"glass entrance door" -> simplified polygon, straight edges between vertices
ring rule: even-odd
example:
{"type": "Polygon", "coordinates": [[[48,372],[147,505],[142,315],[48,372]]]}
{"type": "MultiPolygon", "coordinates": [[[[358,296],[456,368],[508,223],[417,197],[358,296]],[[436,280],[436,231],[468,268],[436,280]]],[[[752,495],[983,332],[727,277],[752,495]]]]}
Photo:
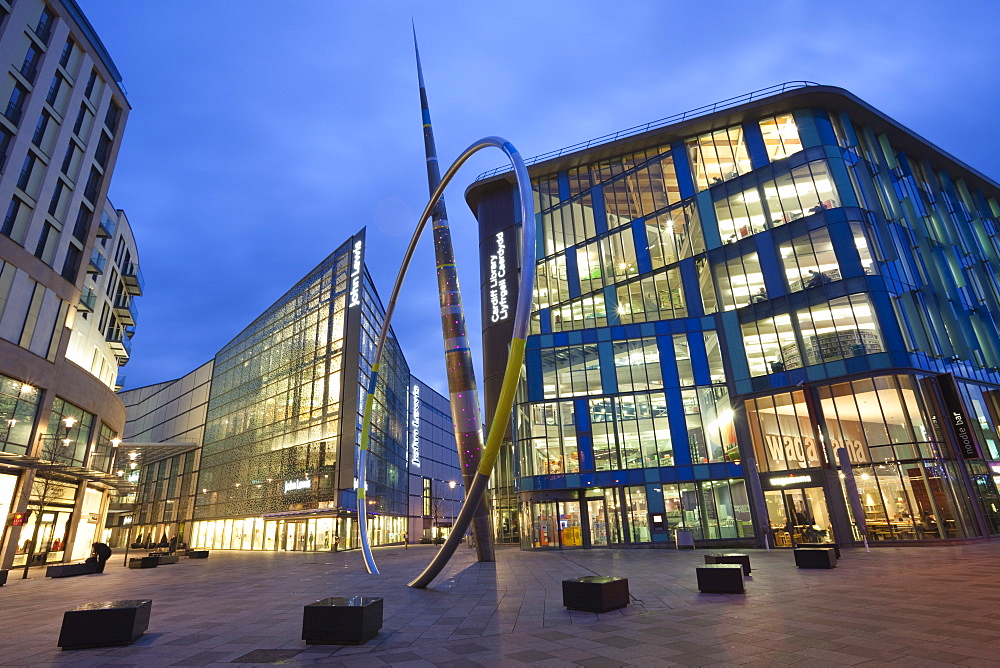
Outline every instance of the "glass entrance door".
{"type": "Polygon", "coordinates": [[[765,500],[776,547],[793,547],[800,543],[834,542],[833,530],[824,493],[821,487],[779,490],[765,492],[765,500]]]}
{"type": "Polygon", "coordinates": [[[590,525],[589,529],[590,535],[590,544],[593,546],[607,546],[608,542],[607,519],[604,498],[599,499],[589,499],[586,501],[590,525]]]}
{"type": "Polygon", "coordinates": [[[559,524],[561,544],[562,547],[578,547],[582,546],[582,530],[580,514],[580,503],[577,501],[565,502],[558,502],[559,514],[559,524]]]}

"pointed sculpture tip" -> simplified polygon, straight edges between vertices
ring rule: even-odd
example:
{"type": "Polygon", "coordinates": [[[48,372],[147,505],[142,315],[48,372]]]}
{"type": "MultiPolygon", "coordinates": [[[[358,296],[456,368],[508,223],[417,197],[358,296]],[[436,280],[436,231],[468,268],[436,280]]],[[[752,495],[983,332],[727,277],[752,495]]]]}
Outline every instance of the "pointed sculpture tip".
{"type": "Polygon", "coordinates": [[[424,88],[424,83],[417,39],[417,36],[415,28],[415,22],[411,16],[411,24],[413,33],[414,47],[417,68],[419,88],[424,88]]]}

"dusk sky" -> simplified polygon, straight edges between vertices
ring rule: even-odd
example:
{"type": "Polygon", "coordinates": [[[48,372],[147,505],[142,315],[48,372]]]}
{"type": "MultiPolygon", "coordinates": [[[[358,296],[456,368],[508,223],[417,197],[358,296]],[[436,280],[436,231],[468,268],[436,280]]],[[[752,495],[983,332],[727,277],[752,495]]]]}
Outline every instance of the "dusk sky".
{"type": "MultiPolygon", "coordinates": [[[[993,180],[1000,179],[1000,45],[1000,2],[712,2],[623,1],[381,2],[78,0],[122,73],[132,110],[109,193],[114,206],[126,211],[136,236],[145,283],[131,362],[123,369],[129,389],[182,376],[206,361],[355,231],[368,226],[367,264],[383,299],[387,299],[407,242],[428,197],[410,20],[417,28],[442,171],[473,141],[485,135],[502,135],[528,157],[786,81],[805,80],[843,87],[993,180]]],[[[426,234],[398,305],[394,326],[413,373],[442,392],[446,387],[432,250],[426,234]]],[[[464,201],[464,190],[481,171],[503,164],[503,154],[484,151],[466,165],[446,193],[473,344],[478,352],[480,336],[476,223],[464,201]]]]}

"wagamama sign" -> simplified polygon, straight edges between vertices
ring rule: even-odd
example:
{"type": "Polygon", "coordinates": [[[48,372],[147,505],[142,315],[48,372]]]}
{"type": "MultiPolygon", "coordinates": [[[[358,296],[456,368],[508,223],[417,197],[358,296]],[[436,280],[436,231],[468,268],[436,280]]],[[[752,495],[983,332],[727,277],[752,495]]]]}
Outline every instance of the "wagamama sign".
{"type": "Polygon", "coordinates": [[[506,262],[505,253],[506,247],[503,232],[495,234],[496,246],[496,252],[490,256],[490,271],[489,294],[491,322],[496,323],[507,319],[509,311],[508,302],[508,289],[506,279],[506,262]]]}

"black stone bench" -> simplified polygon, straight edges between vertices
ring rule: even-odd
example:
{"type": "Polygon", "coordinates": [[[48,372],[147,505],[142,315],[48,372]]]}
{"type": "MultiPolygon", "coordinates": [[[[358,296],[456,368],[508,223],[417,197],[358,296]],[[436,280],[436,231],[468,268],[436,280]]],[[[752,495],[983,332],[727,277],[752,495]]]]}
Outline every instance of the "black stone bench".
{"type": "Polygon", "coordinates": [[[134,558],[130,559],[127,566],[131,569],[148,568],[155,568],[160,564],[159,557],[155,557],[147,556],[148,557],[134,558]]]}
{"type": "Polygon", "coordinates": [[[302,639],[308,644],[362,644],[376,637],[383,625],[383,599],[379,597],[358,597],[332,597],[316,601],[304,607],[303,614],[302,639]]]}
{"type": "Polygon", "coordinates": [[[830,548],[834,550],[837,560],[841,560],[841,552],[838,544],[834,543],[808,543],[800,542],[795,544],[797,548],[830,548]]]}
{"type": "Polygon", "coordinates": [[[562,581],[563,599],[563,605],[569,609],[601,613],[626,607],[630,603],[630,598],[627,578],[597,576],[586,576],[562,581]]]}
{"type": "Polygon", "coordinates": [[[163,565],[174,564],[179,563],[179,556],[171,554],[161,554],[154,557],[152,557],[157,559],[159,565],[163,565]]]}
{"type": "Polygon", "coordinates": [[[81,605],[70,611],[65,612],[58,642],[58,646],[65,650],[130,644],[140,637],[148,628],[152,601],[148,599],[140,600],[122,600],[98,602],[81,605]]]}
{"type": "Polygon", "coordinates": [[[56,564],[47,567],[45,576],[54,578],[63,577],[67,577],[94,573],[96,564],[92,563],[83,562],[72,564],[56,564]]]}
{"type": "Polygon", "coordinates": [[[6,583],[9,571],[10,570],[0,570],[0,586],[2,586],[6,583]]]}
{"type": "Polygon", "coordinates": [[[800,568],[815,569],[831,569],[836,567],[837,559],[833,548],[797,548],[793,550],[795,557],[796,566],[800,568]]]}
{"type": "Polygon", "coordinates": [[[702,593],[726,593],[741,594],[745,593],[743,566],[739,564],[708,564],[704,566],[696,567],[698,587],[702,593]]]}
{"type": "Polygon", "coordinates": [[[188,550],[186,557],[194,559],[207,559],[209,555],[209,550],[188,550]]]}
{"type": "Polygon", "coordinates": [[[704,562],[706,565],[717,564],[738,564],[742,566],[744,576],[749,576],[751,572],[750,559],[749,554],[739,553],[717,553],[704,555],[704,562]]]}

